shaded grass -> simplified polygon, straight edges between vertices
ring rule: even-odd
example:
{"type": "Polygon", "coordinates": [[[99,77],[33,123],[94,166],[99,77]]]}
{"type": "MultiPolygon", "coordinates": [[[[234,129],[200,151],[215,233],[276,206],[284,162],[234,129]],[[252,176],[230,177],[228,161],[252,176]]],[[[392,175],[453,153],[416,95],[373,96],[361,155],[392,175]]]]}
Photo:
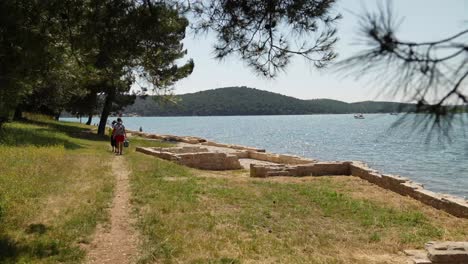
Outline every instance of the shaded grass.
{"type": "Polygon", "coordinates": [[[54,129],[44,127],[36,126],[32,126],[27,124],[13,123],[5,126],[0,133],[0,144],[13,147],[30,146],[42,147],[55,146],[59,145],[65,148],[70,149],[76,149],[82,147],[75,142],[71,141],[67,135],[54,129]],[[35,132],[31,133],[31,128],[33,128],[35,132]]]}
{"type": "MultiPolygon", "coordinates": [[[[322,177],[310,181],[295,183],[250,179],[234,172],[231,179],[227,178],[200,177],[204,173],[138,153],[131,153],[128,157],[133,171],[131,181],[133,193],[133,201],[140,219],[138,226],[144,238],[140,263],[160,262],[165,263],[381,263],[398,263],[402,261],[396,252],[409,248],[421,248],[428,240],[449,239],[467,239],[468,221],[443,214],[435,218],[417,206],[403,207],[392,202],[381,202],[355,197],[347,183],[332,177],[322,177]],[[382,259],[371,259],[380,255],[389,257],[382,259]]],[[[388,195],[382,191],[380,195],[388,195]]]]}
{"type": "Polygon", "coordinates": [[[98,222],[105,221],[107,216],[105,210],[112,198],[113,182],[109,164],[111,155],[105,151],[107,142],[101,139],[89,140],[88,127],[69,123],[69,124],[53,121],[43,120],[5,124],[0,134],[0,206],[0,263],[79,263],[83,258],[86,252],[81,248],[80,243],[87,243],[98,222]]]}

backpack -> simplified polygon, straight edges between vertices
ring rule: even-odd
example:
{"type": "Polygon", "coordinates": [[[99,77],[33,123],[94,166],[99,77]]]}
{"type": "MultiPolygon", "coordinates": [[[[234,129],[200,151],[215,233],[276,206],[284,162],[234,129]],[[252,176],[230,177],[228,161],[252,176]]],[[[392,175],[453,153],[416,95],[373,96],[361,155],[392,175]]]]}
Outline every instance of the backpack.
{"type": "Polygon", "coordinates": [[[114,135],[124,135],[125,133],[125,128],[123,124],[118,123],[118,125],[117,123],[114,127],[115,133],[114,135]]]}

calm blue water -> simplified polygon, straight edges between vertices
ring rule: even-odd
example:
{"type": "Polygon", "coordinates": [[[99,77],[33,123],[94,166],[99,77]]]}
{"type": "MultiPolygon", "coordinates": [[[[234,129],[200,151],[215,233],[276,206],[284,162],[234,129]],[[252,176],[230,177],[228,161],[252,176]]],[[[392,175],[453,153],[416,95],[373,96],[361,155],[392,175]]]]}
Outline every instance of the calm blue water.
{"type": "MultiPolygon", "coordinates": [[[[197,136],[218,142],[238,144],[263,148],[270,152],[293,154],[321,160],[360,160],[385,173],[399,174],[424,184],[427,189],[462,196],[468,196],[468,136],[463,134],[468,131],[467,126],[457,123],[451,135],[452,143],[440,142],[434,138],[426,141],[427,132],[421,133],[416,131],[411,119],[404,124],[391,130],[392,124],[401,117],[384,114],[372,114],[361,120],[354,119],[352,115],[307,115],[285,116],[237,116],[207,117],[127,117],[123,118],[125,126],[130,129],[137,130],[141,125],[145,132],[186,136],[197,136]]],[[[78,119],[63,119],[69,121],[75,121],[78,119]]],[[[415,115],[411,118],[420,118],[415,115]]]]}

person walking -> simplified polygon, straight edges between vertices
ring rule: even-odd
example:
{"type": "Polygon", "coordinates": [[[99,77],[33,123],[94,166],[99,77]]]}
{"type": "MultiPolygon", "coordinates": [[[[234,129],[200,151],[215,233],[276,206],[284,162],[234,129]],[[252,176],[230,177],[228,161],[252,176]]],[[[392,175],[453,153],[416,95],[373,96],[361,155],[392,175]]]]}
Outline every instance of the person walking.
{"type": "Polygon", "coordinates": [[[117,146],[114,133],[115,133],[115,126],[117,122],[117,121],[113,120],[111,124],[110,135],[110,142],[112,147],[112,151],[113,153],[117,153],[117,146]]]}
{"type": "Polygon", "coordinates": [[[119,118],[118,117],[117,122],[114,127],[114,136],[116,141],[117,147],[117,155],[122,155],[123,153],[123,144],[127,136],[126,133],[125,127],[121,118],[119,118]]]}

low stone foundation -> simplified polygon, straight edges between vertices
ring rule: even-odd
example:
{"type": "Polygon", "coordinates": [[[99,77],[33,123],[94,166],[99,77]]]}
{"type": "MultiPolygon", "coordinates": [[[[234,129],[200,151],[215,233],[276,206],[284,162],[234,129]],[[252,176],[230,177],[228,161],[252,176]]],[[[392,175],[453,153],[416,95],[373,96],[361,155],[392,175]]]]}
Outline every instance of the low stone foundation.
{"type": "Polygon", "coordinates": [[[204,142],[206,142],[206,139],[201,138],[197,137],[187,136],[164,135],[152,134],[142,132],[127,130],[127,132],[133,134],[131,135],[139,136],[145,138],[161,140],[167,141],[178,142],[182,142],[192,144],[198,144],[204,142]]]}
{"type": "Polygon", "coordinates": [[[313,176],[336,175],[349,175],[349,162],[317,162],[313,163],[296,165],[261,165],[251,164],[250,169],[250,177],[258,177],[262,178],[276,176],[313,176]]]}
{"type": "Polygon", "coordinates": [[[239,158],[253,159],[263,161],[282,164],[306,164],[311,163],[316,161],[314,160],[292,155],[277,154],[273,153],[268,153],[263,149],[238,145],[230,144],[225,144],[206,140],[202,138],[189,136],[160,135],[156,134],[152,134],[129,130],[130,134],[146,138],[153,139],[176,142],[181,142],[191,144],[197,144],[222,148],[237,150],[234,154],[239,158]]]}
{"type": "Polygon", "coordinates": [[[136,151],[161,158],[167,160],[173,161],[179,164],[194,168],[208,170],[233,170],[242,168],[238,159],[235,155],[217,152],[209,152],[207,149],[198,147],[185,147],[163,148],[151,148],[137,147],[136,151]]]}
{"type": "Polygon", "coordinates": [[[447,212],[457,217],[468,218],[468,202],[461,198],[454,196],[444,194],[440,194],[424,189],[423,185],[413,182],[406,178],[395,175],[382,174],[377,171],[370,168],[365,164],[360,162],[317,162],[315,163],[296,165],[251,165],[250,176],[255,177],[290,176],[310,176],[333,175],[346,175],[355,176],[377,185],[381,187],[395,192],[405,196],[409,196],[415,199],[433,207],[447,212]]]}
{"type": "Polygon", "coordinates": [[[404,251],[407,256],[409,256],[413,263],[418,264],[468,264],[468,242],[452,242],[448,241],[446,242],[430,242],[426,244],[424,250],[406,250],[404,251]]]}
{"type": "Polygon", "coordinates": [[[265,149],[261,149],[250,147],[243,146],[239,145],[228,144],[224,144],[206,140],[206,141],[200,143],[203,145],[219,147],[226,148],[234,149],[239,150],[243,150],[253,152],[265,152],[265,149]]]}
{"type": "Polygon", "coordinates": [[[259,152],[249,151],[249,158],[258,160],[265,161],[282,164],[306,164],[316,162],[316,161],[311,159],[307,159],[302,157],[291,155],[277,154],[265,152],[263,153],[259,152]]]}
{"type": "Polygon", "coordinates": [[[356,162],[350,162],[350,175],[356,176],[375,184],[383,188],[393,191],[402,195],[409,196],[415,199],[433,207],[447,212],[457,217],[468,218],[468,202],[461,198],[450,195],[437,193],[424,189],[423,185],[410,181],[409,179],[398,176],[385,174],[381,174],[362,163],[356,162]]]}

